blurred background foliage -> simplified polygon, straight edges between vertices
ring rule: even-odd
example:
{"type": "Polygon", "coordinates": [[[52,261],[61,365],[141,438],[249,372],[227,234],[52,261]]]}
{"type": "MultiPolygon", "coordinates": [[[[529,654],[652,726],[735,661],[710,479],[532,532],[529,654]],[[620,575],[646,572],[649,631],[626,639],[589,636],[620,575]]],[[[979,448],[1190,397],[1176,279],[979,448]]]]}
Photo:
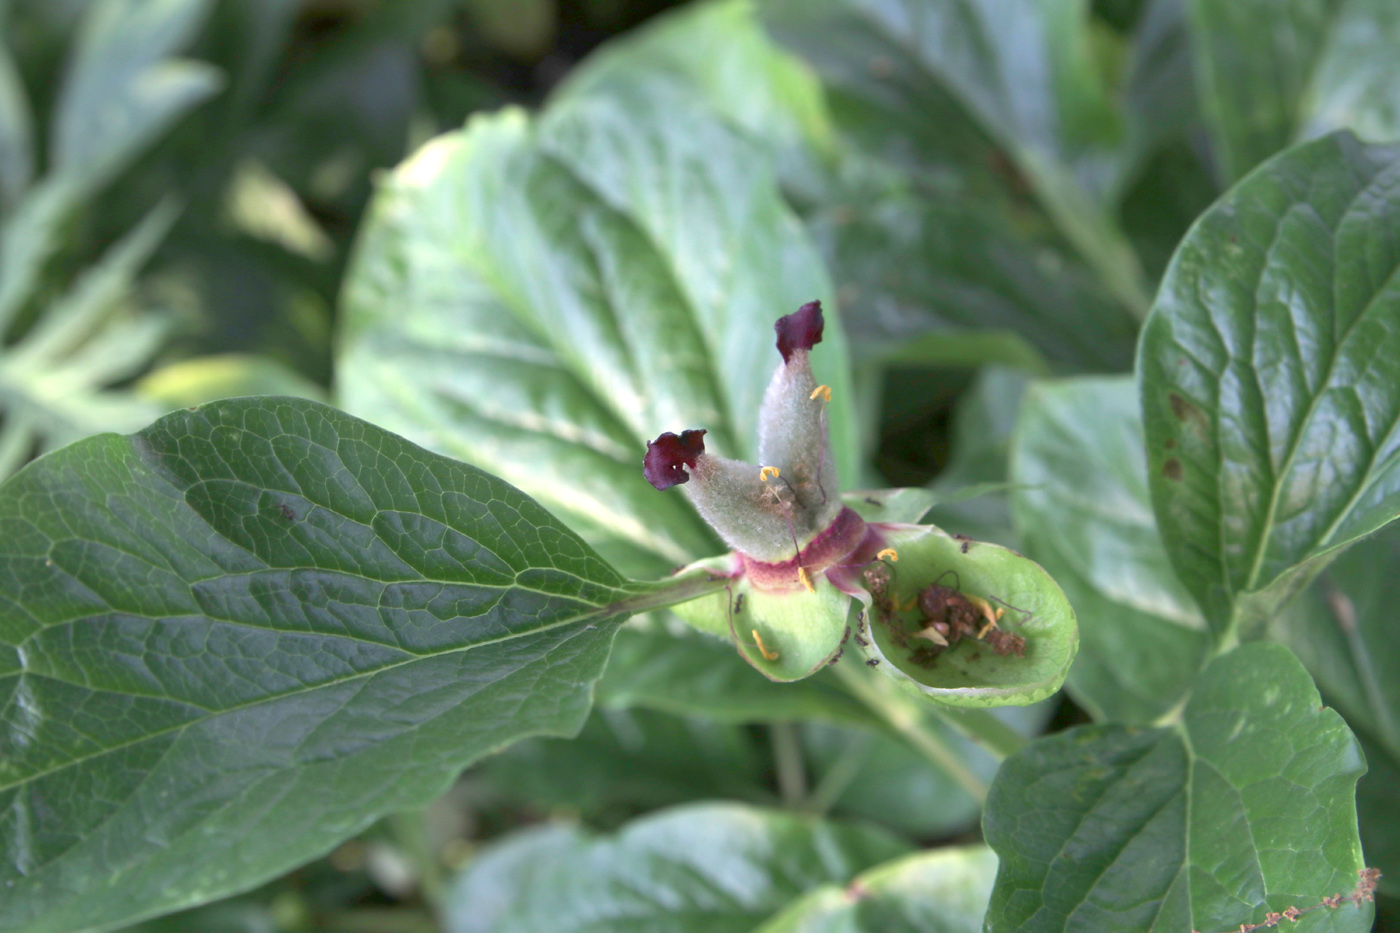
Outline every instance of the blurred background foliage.
{"type": "MultiPolygon", "coordinates": [[[[1130,370],[1137,326],[1177,241],[1224,186],[1291,140],[1346,124],[1384,138],[1400,124],[1390,73],[1337,76],[1337,59],[1367,52],[1306,44],[1308,18],[1279,19],[1291,56],[1219,55],[1239,20],[1188,22],[1185,0],[1095,0],[1020,26],[1052,37],[1009,35],[1004,73],[905,35],[858,3],[809,0],[717,4],[664,16],[671,0],[0,0],[0,480],[42,452],[99,430],[133,431],[169,408],[237,395],[288,394],[328,399],[357,373],[334,371],[338,297],[376,176],[473,113],[640,80],[678,82],[771,156],[785,195],[826,257],[852,342],[873,485],[931,485],[946,498],[932,519],[980,538],[1015,543],[1004,492],[970,499],[958,494],[1005,482],[1008,439],[1029,376],[1130,370]],[[1269,89],[1270,107],[1249,83],[1270,68],[1269,89]],[[618,39],[579,72],[574,67],[608,39],[618,39]]],[[[142,924],[146,931],[405,931],[450,929],[453,877],[492,838],[555,815],[606,831],[660,806],[718,797],[880,822],[923,844],[977,842],[978,802],[818,677],[778,695],[731,652],[651,619],[623,631],[592,716],[577,740],[528,740],[477,766],[427,812],[393,817],[319,861],[236,899],[142,924]],[[681,668],[704,670],[705,682],[667,676],[681,668]]],[[[1301,12],[1378,24],[1381,36],[1400,37],[1400,20],[1381,3],[1290,3],[1301,12]]],[[[1087,719],[1072,702],[1056,700],[1005,717],[1026,734],[1087,719]]],[[[932,719],[984,780],[996,770],[992,759],[932,719]]]]}

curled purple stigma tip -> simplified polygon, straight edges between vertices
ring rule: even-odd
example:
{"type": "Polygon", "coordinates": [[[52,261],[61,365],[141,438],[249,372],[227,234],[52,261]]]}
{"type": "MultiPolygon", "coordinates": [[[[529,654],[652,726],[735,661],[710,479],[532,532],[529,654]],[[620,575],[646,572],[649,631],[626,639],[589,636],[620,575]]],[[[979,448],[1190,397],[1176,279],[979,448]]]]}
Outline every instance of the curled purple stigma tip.
{"type": "Polygon", "coordinates": [[[684,430],[680,435],[670,432],[663,433],[656,440],[648,442],[648,448],[644,460],[644,477],[659,491],[690,481],[690,476],[682,467],[694,467],[697,458],[705,451],[703,437],[706,433],[705,429],[684,430]]]}
{"type": "Polygon", "coordinates": [[[820,301],[811,301],[801,306],[797,311],[780,318],[774,325],[777,336],[777,348],[781,354],[785,363],[789,361],[791,354],[798,350],[809,350],[822,340],[824,321],[820,301]]]}

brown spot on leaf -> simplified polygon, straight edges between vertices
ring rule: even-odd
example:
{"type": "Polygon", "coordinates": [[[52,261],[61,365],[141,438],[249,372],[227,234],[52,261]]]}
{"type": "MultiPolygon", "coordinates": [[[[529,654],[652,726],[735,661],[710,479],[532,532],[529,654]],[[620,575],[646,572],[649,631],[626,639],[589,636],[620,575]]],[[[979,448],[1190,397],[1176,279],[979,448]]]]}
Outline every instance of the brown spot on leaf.
{"type": "Polygon", "coordinates": [[[1168,438],[1165,443],[1165,448],[1169,450],[1173,449],[1177,446],[1177,442],[1175,438],[1168,438]]]}
{"type": "Polygon", "coordinates": [[[1184,472],[1181,461],[1174,457],[1167,460],[1162,467],[1163,474],[1168,480],[1179,481],[1183,478],[1184,472]]]}
{"type": "Polygon", "coordinates": [[[1174,418],[1196,430],[1200,437],[1205,437],[1209,427],[1209,418],[1201,408],[1178,393],[1170,392],[1168,398],[1174,418]]]}

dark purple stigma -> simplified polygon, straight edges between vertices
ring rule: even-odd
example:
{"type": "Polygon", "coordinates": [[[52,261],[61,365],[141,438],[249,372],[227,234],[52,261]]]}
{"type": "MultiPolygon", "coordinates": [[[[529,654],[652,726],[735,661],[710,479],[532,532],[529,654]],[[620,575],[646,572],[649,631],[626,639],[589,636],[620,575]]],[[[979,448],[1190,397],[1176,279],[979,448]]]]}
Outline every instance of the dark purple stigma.
{"type": "Polygon", "coordinates": [[[697,458],[705,451],[703,437],[706,433],[706,429],[690,429],[682,432],[679,436],[671,432],[662,433],[656,440],[648,442],[648,448],[644,460],[644,476],[657,490],[664,490],[672,486],[688,482],[690,478],[682,467],[694,467],[697,458]]]}
{"type": "Polygon", "coordinates": [[[822,340],[824,321],[820,301],[811,301],[801,306],[797,311],[780,318],[774,325],[777,336],[777,346],[786,364],[795,350],[809,350],[822,340]]]}

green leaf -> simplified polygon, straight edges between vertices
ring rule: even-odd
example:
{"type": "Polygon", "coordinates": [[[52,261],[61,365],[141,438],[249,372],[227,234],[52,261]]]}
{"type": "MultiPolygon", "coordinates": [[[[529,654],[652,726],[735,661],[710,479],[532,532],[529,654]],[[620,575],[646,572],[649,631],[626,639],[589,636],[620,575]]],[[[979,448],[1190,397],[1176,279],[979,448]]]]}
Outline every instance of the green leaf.
{"type": "MultiPolygon", "coordinates": [[[[953,775],[905,742],[882,732],[842,728],[809,722],[802,727],[802,744],[808,763],[813,787],[807,806],[846,818],[865,820],[917,838],[943,838],[970,830],[976,822],[982,803],[953,775]]],[[[938,739],[974,778],[988,784],[1000,763],[975,743],[959,734],[924,705],[921,726],[938,739]]]]}
{"type": "Polygon", "coordinates": [[[803,897],[755,933],[970,933],[980,933],[997,865],[996,856],[984,846],[957,848],[944,848],[907,856],[862,873],[850,887],[824,886],[803,897]]]}
{"type": "Polygon", "coordinates": [[[1201,613],[1172,570],[1151,511],[1136,386],[1127,376],[1042,383],[1032,387],[1023,405],[1012,457],[1013,483],[1012,502],[1018,535],[1026,554],[1040,563],[1065,590],[1080,625],[1080,650],[1067,682],[1071,694],[1098,719],[1147,724],[1173,709],[1203,666],[1211,642],[1201,613]]]}
{"type": "Polygon", "coordinates": [[[1396,834],[1395,817],[1400,808],[1400,680],[1400,641],[1396,637],[1393,612],[1400,599],[1400,580],[1394,571],[1400,559],[1400,526],[1393,525],[1347,550],[1321,574],[1315,585],[1271,622],[1269,635],[1289,645],[1304,662],[1330,704],[1335,705],[1362,741],[1370,769],[1358,788],[1362,835],[1369,862],[1382,869],[1382,885],[1400,892],[1400,840],[1396,834]]]}
{"type": "Polygon", "coordinates": [[[1078,638],[1073,609],[1054,580],[1038,565],[1010,549],[992,543],[957,539],[932,526],[894,526],[885,532],[886,543],[897,551],[899,560],[892,565],[884,595],[877,593],[869,621],[870,644],[866,651],[879,670],[900,684],[950,706],[979,707],[1032,704],[1053,694],[1063,683],[1077,650],[1078,638]],[[932,657],[932,642],[915,633],[929,626],[918,607],[918,597],[925,588],[937,582],[989,603],[988,611],[1003,610],[999,627],[1025,640],[1020,654],[995,652],[989,642],[967,637],[932,657]]]}
{"type": "Polygon", "coordinates": [[[486,805],[498,811],[500,799],[537,811],[577,813],[591,825],[615,824],[637,812],[709,797],[772,803],[765,779],[772,760],[752,730],[709,720],[663,714],[643,709],[596,709],[576,737],[565,739],[529,739],[479,763],[468,777],[488,784],[496,796],[486,805]]]}
{"type": "MultiPolygon", "coordinates": [[[[33,173],[34,157],[31,119],[27,97],[20,76],[6,44],[0,41],[0,218],[4,217],[15,204],[28,184],[33,173]]],[[[0,20],[0,29],[5,24],[0,20]]]]}
{"type": "Polygon", "coordinates": [[[0,764],[0,844],[4,851],[0,928],[31,932],[105,928],[243,890],[328,850],[385,813],[424,805],[470,761],[524,735],[570,733],[581,725],[616,626],[605,621],[627,610],[617,602],[637,593],[557,520],[508,484],[322,405],[295,399],[232,400],[172,414],[137,435],[92,437],[39,460],[0,487],[0,678],[8,756],[0,764]]]}
{"type": "Polygon", "coordinates": [[[636,620],[618,632],[604,677],[598,682],[596,703],[610,709],[642,707],[678,715],[697,716],[725,723],[756,723],[789,720],[810,720],[863,725],[879,724],[872,714],[833,683],[829,675],[821,673],[795,683],[779,684],[756,675],[754,668],[739,655],[731,641],[705,636],[673,620],[654,617],[636,620]]]}
{"type": "Polygon", "coordinates": [[[127,0],[95,0],[86,11],[56,109],[50,140],[51,172],[82,192],[91,192],[107,183],[131,158],[190,109],[215,93],[221,85],[220,72],[205,64],[168,57],[194,39],[208,13],[213,0],[157,0],[138,4],[127,0]]]}
{"type": "Polygon", "coordinates": [[[955,165],[988,161],[989,141],[1006,153],[1064,234],[1123,306],[1138,312],[1146,309],[1146,292],[1133,253],[1107,211],[1126,175],[1125,124],[1092,56],[1086,0],[1016,0],[1010,4],[985,0],[768,0],[759,7],[779,38],[810,59],[826,80],[881,122],[902,124],[899,135],[934,141],[933,155],[952,154],[955,165]]]}
{"type": "Polygon", "coordinates": [[[845,884],[864,869],[909,851],[906,845],[884,832],[729,804],[699,804],[654,814],[632,823],[614,836],[593,837],[579,829],[558,824],[520,833],[482,853],[452,888],[446,908],[449,933],[506,933],[547,930],[556,933],[629,929],[671,929],[697,933],[751,930],[804,892],[826,883],[845,884]]]}
{"type": "Polygon", "coordinates": [[[1302,135],[1316,135],[1337,129],[1351,129],[1376,142],[1394,140],[1400,133],[1400,111],[1396,103],[1397,81],[1393,53],[1400,36],[1400,14],[1389,0],[1191,0],[1190,20],[1202,106],[1215,141],[1222,174],[1227,183],[1234,181],[1302,135]]]}
{"type": "Polygon", "coordinates": [[[1363,146],[1345,134],[1296,147],[1267,164],[1226,195],[1197,223],[1172,261],[1141,342],[1139,360],[1150,488],[1160,530],[1173,564],[1214,628],[1229,631],[1236,621],[1266,618],[1342,548],[1400,515],[1400,302],[1400,241],[1391,235],[1400,212],[1400,149],[1363,146]]]}
{"type": "Polygon", "coordinates": [[[991,361],[1043,373],[1050,364],[1073,369],[1116,370],[1130,366],[1136,324],[1073,257],[1052,243],[1042,243],[1015,229],[989,205],[963,191],[944,193],[898,184],[886,189],[855,183],[837,187],[809,221],[831,260],[837,283],[864,352],[877,354],[882,362],[969,367],[991,361]]]}
{"type": "Polygon", "coordinates": [[[834,144],[832,128],[820,84],[806,65],[773,43],[763,31],[750,0],[719,0],[685,6],[664,14],[599,49],[570,73],[553,98],[556,102],[576,97],[630,93],[629,87],[638,84],[671,83],[693,95],[696,101],[775,156],[781,175],[815,170],[807,163],[815,153],[826,152],[834,144]]]}
{"type": "Polygon", "coordinates": [[[1400,46],[1400,6],[1385,0],[1352,0],[1339,4],[1301,105],[1300,135],[1317,136],[1337,129],[1350,128],[1362,138],[1372,142],[1393,141],[1400,137],[1400,72],[1395,68],[1394,50],[1400,46]]]}
{"type": "Polygon", "coordinates": [[[952,417],[950,458],[931,486],[940,501],[926,517],[929,522],[968,536],[1019,548],[1011,523],[1007,482],[1009,478],[1008,461],[1013,432],[1029,378],[1022,372],[992,365],[981,370],[968,391],[960,399],[952,417]]]}
{"type": "MultiPolygon", "coordinates": [[[[1300,663],[1283,646],[1252,644],[1218,658],[1202,674],[1178,726],[1141,730],[1113,725],[1080,727],[1039,740],[1005,761],[992,788],[984,818],[985,838],[1002,860],[988,915],[988,933],[1088,929],[1104,933],[1195,930],[1210,933],[1264,921],[1266,912],[1318,906],[1324,897],[1352,892],[1363,864],[1354,804],[1355,782],[1366,768],[1355,740],[1337,712],[1321,707],[1318,692],[1300,663]]],[[[1372,907],[1345,903],[1337,909],[1320,908],[1300,922],[1300,930],[1337,932],[1370,930],[1372,907]]]]}
{"type": "Polygon", "coordinates": [[[169,334],[171,322],[167,316],[132,308],[131,294],[137,274],[167,234],[179,211],[167,200],[156,207],[62,294],[49,304],[16,344],[0,347],[0,413],[5,416],[0,432],[0,480],[10,475],[28,459],[32,451],[42,453],[103,430],[131,431],[147,424],[165,409],[159,404],[122,389],[109,389],[110,384],[126,381],[147,366],[169,334]]]}
{"type": "MultiPolygon", "coordinates": [[[[810,299],[831,297],[819,258],[782,202],[761,152],[681,96],[661,86],[565,101],[533,123],[517,110],[474,120],[466,131],[434,140],[383,182],[346,285],[337,392],[345,406],[427,444],[510,476],[629,572],[655,574],[720,548],[683,497],[659,495],[641,476],[644,442],[664,431],[705,426],[707,448],[754,461],[758,404],[778,356],[772,348],[772,322],[810,299]]],[[[820,379],[833,390],[832,428],[840,467],[847,478],[857,474],[853,398],[840,323],[832,320],[812,359],[820,379]]]]}
{"type": "Polygon", "coordinates": [[[168,364],[147,374],[137,384],[136,393],[168,408],[187,407],[226,398],[259,395],[280,395],[322,400],[325,394],[324,389],[287,365],[271,357],[229,353],[194,357],[168,364]]]}

